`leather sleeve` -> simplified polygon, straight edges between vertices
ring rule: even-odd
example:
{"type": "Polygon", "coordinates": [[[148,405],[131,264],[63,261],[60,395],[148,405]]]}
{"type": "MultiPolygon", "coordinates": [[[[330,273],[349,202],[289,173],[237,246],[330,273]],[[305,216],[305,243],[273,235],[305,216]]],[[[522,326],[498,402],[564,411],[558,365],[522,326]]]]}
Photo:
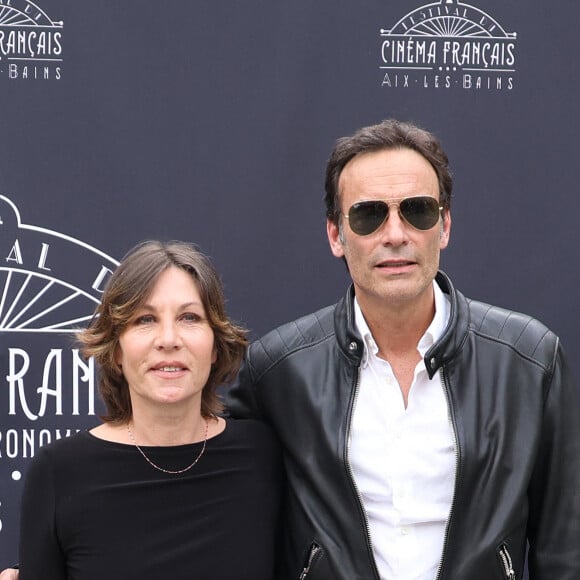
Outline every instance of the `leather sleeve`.
{"type": "Polygon", "coordinates": [[[253,418],[258,420],[263,418],[256,392],[256,386],[254,382],[248,353],[237,377],[232,386],[227,393],[225,399],[227,415],[237,419],[253,418]]]}
{"type": "Polygon", "coordinates": [[[559,342],[556,347],[551,373],[546,376],[547,385],[540,447],[529,491],[530,510],[528,527],[530,580],[577,580],[580,576],[580,401],[559,342]]]}

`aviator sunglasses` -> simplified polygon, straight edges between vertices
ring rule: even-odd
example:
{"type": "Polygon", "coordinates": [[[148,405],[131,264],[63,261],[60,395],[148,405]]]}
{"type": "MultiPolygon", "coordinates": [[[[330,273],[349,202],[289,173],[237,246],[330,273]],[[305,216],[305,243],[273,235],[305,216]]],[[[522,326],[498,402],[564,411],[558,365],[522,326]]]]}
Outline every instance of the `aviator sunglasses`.
{"type": "Polygon", "coordinates": [[[440,212],[444,209],[435,198],[427,196],[415,196],[386,202],[381,200],[363,201],[353,204],[350,208],[348,214],[343,216],[348,219],[351,230],[358,235],[365,236],[371,234],[380,228],[388,218],[391,206],[397,207],[399,214],[403,220],[413,227],[419,230],[429,230],[438,223],[440,212]]]}

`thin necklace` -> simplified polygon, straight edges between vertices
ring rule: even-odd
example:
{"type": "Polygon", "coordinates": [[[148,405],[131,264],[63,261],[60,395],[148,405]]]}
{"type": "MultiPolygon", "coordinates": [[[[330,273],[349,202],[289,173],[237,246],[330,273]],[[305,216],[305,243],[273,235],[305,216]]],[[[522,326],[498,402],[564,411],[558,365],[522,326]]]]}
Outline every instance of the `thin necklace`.
{"type": "Polygon", "coordinates": [[[202,448],[198,455],[192,463],[183,469],[177,470],[169,470],[161,467],[156,464],[148,457],[137,443],[129,424],[127,424],[127,428],[129,436],[132,442],[143,457],[150,465],[159,471],[167,474],[176,475],[186,472],[195,466],[204,453],[208,436],[209,423],[206,417],[205,422],[206,425],[205,430],[205,434],[202,448]]]}

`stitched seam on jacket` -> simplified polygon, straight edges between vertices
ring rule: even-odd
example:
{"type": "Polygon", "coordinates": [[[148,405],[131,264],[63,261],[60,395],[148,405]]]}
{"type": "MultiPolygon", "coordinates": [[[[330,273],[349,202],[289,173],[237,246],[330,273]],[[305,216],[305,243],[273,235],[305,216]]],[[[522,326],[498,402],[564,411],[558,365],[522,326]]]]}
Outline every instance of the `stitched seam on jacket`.
{"type": "MultiPolygon", "coordinates": [[[[538,343],[534,349],[531,356],[535,355],[536,351],[539,349],[547,335],[551,332],[549,329],[546,329],[544,333],[538,341],[538,343]]],[[[556,347],[553,354],[552,359],[551,368],[553,369],[555,365],[555,359],[559,343],[559,339],[556,335],[556,347]]]]}
{"type": "MultiPolygon", "coordinates": [[[[542,363],[536,359],[518,349],[516,345],[497,337],[485,334],[479,331],[471,328],[470,332],[482,339],[488,340],[494,342],[499,343],[509,348],[513,351],[520,357],[537,366],[547,373],[551,372],[551,367],[542,363]]],[[[536,352],[539,344],[534,348],[534,352],[536,352]]],[[[552,355],[552,361],[554,356],[552,355]]],[[[541,338],[543,339],[545,335],[541,338]]]]}
{"type": "Polygon", "coordinates": [[[556,361],[558,356],[559,346],[560,342],[558,337],[556,337],[556,346],[553,355],[551,364],[551,368],[549,372],[549,379],[546,390],[543,403],[545,405],[552,388],[554,380],[554,371],[556,367],[556,361]]]}
{"type": "MultiPolygon", "coordinates": [[[[334,340],[334,332],[316,341],[306,344],[302,344],[292,349],[290,349],[274,360],[268,354],[268,358],[272,361],[260,374],[255,376],[255,383],[259,382],[263,376],[269,372],[290,356],[291,356],[298,352],[315,347],[329,340],[334,340]]],[[[266,352],[264,348],[264,352],[266,352]]]]}

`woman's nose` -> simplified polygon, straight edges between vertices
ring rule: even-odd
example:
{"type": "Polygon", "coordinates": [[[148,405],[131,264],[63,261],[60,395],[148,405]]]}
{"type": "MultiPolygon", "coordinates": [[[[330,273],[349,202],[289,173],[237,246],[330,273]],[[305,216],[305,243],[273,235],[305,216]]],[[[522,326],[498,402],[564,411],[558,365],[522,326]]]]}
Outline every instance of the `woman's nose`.
{"type": "Polygon", "coordinates": [[[162,349],[178,348],[180,345],[180,338],[179,333],[176,327],[173,323],[161,323],[158,328],[158,332],[156,338],[156,347],[162,349]]]}

